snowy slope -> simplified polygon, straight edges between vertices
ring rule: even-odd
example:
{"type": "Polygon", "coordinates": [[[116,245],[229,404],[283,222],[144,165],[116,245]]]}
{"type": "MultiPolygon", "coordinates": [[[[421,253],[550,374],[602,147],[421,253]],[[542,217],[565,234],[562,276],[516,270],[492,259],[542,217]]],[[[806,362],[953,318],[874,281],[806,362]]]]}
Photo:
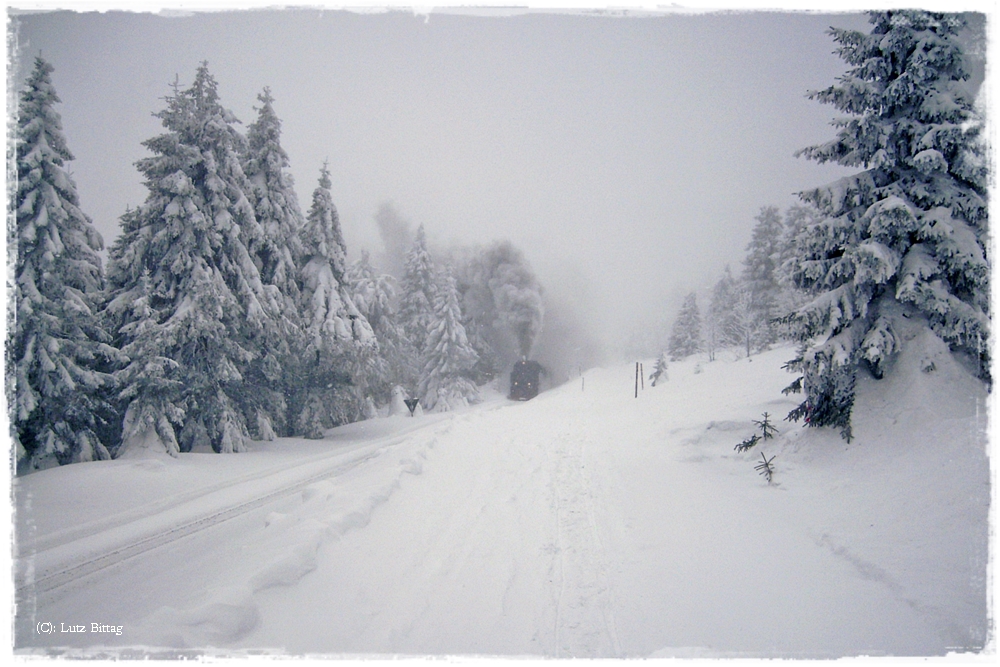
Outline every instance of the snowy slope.
{"type": "Polygon", "coordinates": [[[161,650],[271,651],[292,654],[471,654],[569,657],[934,655],[982,647],[992,629],[987,608],[989,465],[986,453],[986,394],[933,337],[916,332],[890,380],[861,382],[852,444],[833,433],[779,422],[779,435],[745,454],[732,451],[765,411],[781,418],[795,403],[779,391],[792,379],[780,366],[792,353],[786,348],[744,359],[692,360],[670,365],[668,382],[633,395],[634,365],[595,369],[524,404],[498,399],[454,413],[380,419],[332,430],[325,441],[278,440],[237,456],[182,455],[180,459],[97,462],[44,471],[16,480],[19,603],[15,639],[18,650],[120,651],[132,645],[161,650]],[[58,632],[61,623],[122,625],[122,634],[58,632]],[[769,486],[753,469],[762,452],[774,457],[775,478],[769,486]],[[37,634],[47,620],[57,632],[37,634]]]}

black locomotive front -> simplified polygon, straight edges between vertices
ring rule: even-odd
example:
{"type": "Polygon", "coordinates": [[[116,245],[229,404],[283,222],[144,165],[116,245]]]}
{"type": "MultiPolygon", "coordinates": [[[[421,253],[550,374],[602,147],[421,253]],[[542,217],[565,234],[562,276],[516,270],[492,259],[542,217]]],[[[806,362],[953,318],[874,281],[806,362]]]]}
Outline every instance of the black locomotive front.
{"type": "Polygon", "coordinates": [[[509,398],[513,400],[519,400],[523,401],[528,400],[537,396],[539,389],[539,379],[541,372],[541,366],[538,362],[523,360],[516,363],[511,373],[511,384],[509,398]]]}

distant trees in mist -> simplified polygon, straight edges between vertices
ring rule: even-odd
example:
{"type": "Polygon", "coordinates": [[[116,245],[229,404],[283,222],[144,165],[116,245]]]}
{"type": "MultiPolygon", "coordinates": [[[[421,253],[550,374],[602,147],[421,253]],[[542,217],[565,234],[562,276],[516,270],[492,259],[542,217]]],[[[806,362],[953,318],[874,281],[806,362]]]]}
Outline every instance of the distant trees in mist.
{"type": "Polygon", "coordinates": [[[697,293],[693,292],[686,297],[675,319],[666,348],[673,360],[680,360],[699,352],[705,352],[711,362],[721,349],[733,349],[747,357],[765,349],[788,334],[782,333],[777,321],[788,305],[797,302],[796,290],[784,276],[782,265],[795,238],[790,235],[778,207],[766,206],[759,211],[746,251],[741,272],[735,277],[729,265],[708,292],[708,302],[702,311],[697,304],[697,293]]]}

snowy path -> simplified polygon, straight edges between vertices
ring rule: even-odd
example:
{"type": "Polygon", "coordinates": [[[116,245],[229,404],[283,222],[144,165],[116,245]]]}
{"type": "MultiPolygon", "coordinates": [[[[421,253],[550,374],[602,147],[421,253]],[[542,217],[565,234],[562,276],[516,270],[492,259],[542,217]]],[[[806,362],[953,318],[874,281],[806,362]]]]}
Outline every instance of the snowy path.
{"type": "MultiPolygon", "coordinates": [[[[757,453],[732,452],[762,411],[783,415],[791,403],[781,396],[783,350],[748,361],[674,366],[669,384],[632,396],[632,375],[623,367],[588,372],[584,392],[576,381],[520,404],[497,401],[458,413],[371,421],[335,431],[329,442],[282,441],[250,455],[175,462],[125,462],[60,469],[25,478],[22,498],[50,498],[59,473],[97,484],[122,479],[117,494],[137,493],[135,483],[162,480],[159,503],[185,488],[184,502],[123,508],[84,528],[61,525],[36,506],[34,548],[84,557],[93,543],[135,545],[141,536],[242,507],[233,516],[149,548],[36,598],[18,615],[17,646],[128,646],[217,647],[224,652],[262,649],[293,654],[454,654],[606,657],[729,655],[820,657],[865,654],[930,655],[980,642],[985,630],[985,520],[989,497],[975,488],[989,473],[960,437],[943,449],[933,432],[925,444],[907,441],[907,458],[888,445],[847,447],[836,435],[783,425],[781,437],[765,450],[780,457],[776,484],[768,486],[752,470],[757,453]],[[32,631],[38,621],[122,624],[123,636],[41,636],[32,631]],[[205,465],[228,466],[225,480],[205,475],[205,465]],[[949,471],[961,484],[938,481],[937,472],[949,471]],[[914,495],[934,503],[913,511],[914,495]]],[[[976,410],[984,397],[970,393],[966,401],[933,408],[955,412],[955,426],[941,426],[976,441],[976,410]]],[[[859,441],[890,414],[906,414],[915,433],[925,429],[915,417],[889,404],[872,417],[858,416],[859,441]]]]}

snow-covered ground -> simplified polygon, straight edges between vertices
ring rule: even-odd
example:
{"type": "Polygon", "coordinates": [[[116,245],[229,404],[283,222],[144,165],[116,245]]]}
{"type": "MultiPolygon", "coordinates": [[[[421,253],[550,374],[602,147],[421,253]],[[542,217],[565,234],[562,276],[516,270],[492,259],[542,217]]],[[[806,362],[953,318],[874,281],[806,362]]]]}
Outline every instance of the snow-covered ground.
{"type": "Polygon", "coordinates": [[[15,480],[17,542],[15,643],[17,651],[133,655],[136,646],[155,654],[276,652],[290,654],[458,654],[575,657],[940,655],[952,651],[994,649],[987,590],[990,471],[986,448],[987,394],[933,336],[916,330],[888,380],[861,380],[851,444],[832,431],[780,422],[795,400],[780,393],[792,378],[780,366],[793,355],[787,347],[742,360],[726,353],[713,363],[697,357],[669,366],[669,382],[634,393],[634,364],[595,369],[524,404],[497,398],[454,413],[378,419],[331,430],[324,441],[287,439],[255,444],[251,453],[85,463],[40,472],[15,480]],[[778,418],[779,435],[744,454],[734,451],[764,412],[778,418]],[[775,459],[772,485],[753,469],[763,454],[775,459]]]}

